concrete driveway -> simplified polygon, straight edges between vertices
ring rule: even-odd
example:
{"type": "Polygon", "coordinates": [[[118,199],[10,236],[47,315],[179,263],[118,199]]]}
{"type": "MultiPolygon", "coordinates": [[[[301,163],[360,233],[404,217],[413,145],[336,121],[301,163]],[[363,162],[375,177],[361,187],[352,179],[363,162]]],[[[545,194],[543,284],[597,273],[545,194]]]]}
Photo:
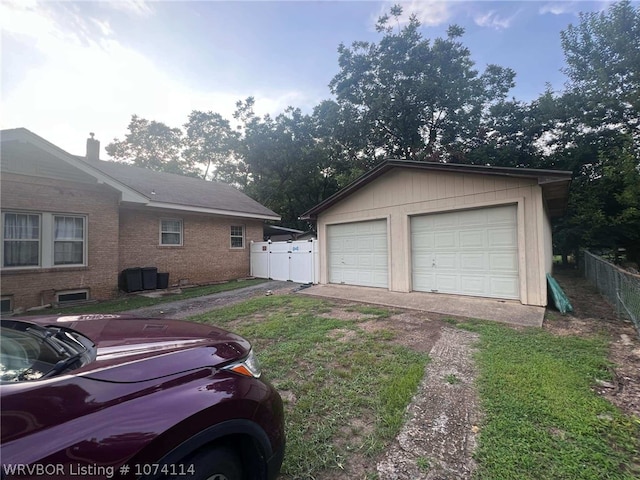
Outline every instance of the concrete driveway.
{"type": "Polygon", "coordinates": [[[447,315],[495,321],[513,325],[533,327],[542,327],[545,309],[541,307],[523,305],[517,301],[480,298],[454,295],[416,292],[405,293],[391,292],[385,289],[344,285],[324,284],[326,285],[316,285],[303,289],[299,293],[313,296],[339,299],[428,312],[447,315]]]}

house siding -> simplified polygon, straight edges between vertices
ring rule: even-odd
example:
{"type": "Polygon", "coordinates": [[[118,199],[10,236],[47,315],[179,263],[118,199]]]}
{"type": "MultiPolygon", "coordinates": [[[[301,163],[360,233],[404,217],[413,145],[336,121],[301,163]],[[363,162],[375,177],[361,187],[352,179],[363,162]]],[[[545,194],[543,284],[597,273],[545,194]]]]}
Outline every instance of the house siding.
{"type": "Polygon", "coordinates": [[[246,277],[250,275],[250,241],[262,241],[263,233],[263,222],[258,220],[195,214],[173,211],[153,211],[122,207],[120,215],[120,252],[119,261],[121,269],[140,267],[157,267],[159,272],[168,272],[170,284],[197,284],[210,283],[246,277]],[[170,246],[160,245],[159,229],[161,219],[181,219],[183,231],[182,246],[170,246]],[[245,229],[245,244],[243,249],[230,248],[230,227],[241,224],[245,229]]]}
{"type": "Polygon", "coordinates": [[[524,304],[545,306],[547,302],[546,282],[544,278],[544,271],[549,265],[550,234],[549,223],[543,204],[541,188],[534,179],[481,174],[433,171],[420,171],[394,168],[318,215],[318,231],[320,246],[320,283],[328,283],[328,271],[326,245],[327,226],[332,224],[379,219],[386,219],[388,227],[389,290],[407,293],[412,290],[411,279],[411,261],[410,220],[412,216],[425,214],[512,204],[517,206],[517,217],[520,287],[520,301],[524,304]]]}
{"type": "Polygon", "coordinates": [[[82,215],[86,217],[87,239],[87,265],[80,267],[67,267],[12,269],[2,268],[1,288],[2,296],[11,296],[14,310],[49,304],[55,300],[55,293],[59,291],[82,289],[88,289],[91,299],[108,299],[117,295],[117,279],[118,265],[112,261],[118,256],[118,237],[119,233],[118,208],[119,194],[107,186],[96,185],[3,173],[1,199],[2,211],[18,211],[38,213],[61,213],[82,215]]]}

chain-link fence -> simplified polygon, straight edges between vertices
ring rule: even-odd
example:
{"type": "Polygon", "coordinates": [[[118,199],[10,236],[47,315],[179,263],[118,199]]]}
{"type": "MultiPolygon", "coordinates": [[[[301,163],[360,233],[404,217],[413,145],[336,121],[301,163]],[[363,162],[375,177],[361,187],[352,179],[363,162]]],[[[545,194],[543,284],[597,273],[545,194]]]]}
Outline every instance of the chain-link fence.
{"type": "Polygon", "coordinates": [[[640,336],[640,275],[636,275],[625,271],[601,258],[587,251],[583,251],[584,255],[584,275],[599,291],[606,299],[616,307],[618,316],[622,315],[631,319],[634,323],[640,336]]]}

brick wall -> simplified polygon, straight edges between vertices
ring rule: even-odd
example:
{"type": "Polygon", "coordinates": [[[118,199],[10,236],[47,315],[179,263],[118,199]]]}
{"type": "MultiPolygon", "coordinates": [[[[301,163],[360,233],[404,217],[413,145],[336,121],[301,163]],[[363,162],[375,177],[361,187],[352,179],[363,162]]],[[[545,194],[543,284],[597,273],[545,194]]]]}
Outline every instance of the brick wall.
{"type": "Polygon", "coordinates": [[[12,296],[14,309],[28,308],[48,303],[53,300],[55,291],[81,289],[89,289],[91,299],[108,299],[117,294],[117,284],[118,264],[113,260],[118,258],[118,207],[119,193],[104,185],[93,185],[31,177],[2,173],[1,202],[3,211],[15,211],[39,213],[43,212],[77,214],[86,216],[87,240],[87,267],[67,267],[16,269],[2,269],[1,290],[2,296],[12,296]]]}
{"type": "Polygon", "coordinates": [[[21,310],[54,302],[56,291],[88,289],[90,298],[102,300],[115,297],[118,293],[118,275],[123,269],[133,267],[157,267],[159,272],[170,272],[170,284],[186,283],[193,284],[207,283],[247,277],[250,273],[250,241],[263,241],[263,221],[249,219],[220,217],[206,215],[118,206],[120,194],[108,186],[86,184],[3,173],[1,203],[3,211],[66,213],[84,215],[87,219],[87,266],[19,269],[2,269],[1,296],[11,296],[14,310],[21,310]],[[180,219],[183,223],[183,246],[160,246],[160,222],[161,218],[180,219]],[[230,225],[245,227],[245,248],[235,249],[230,246],[230,225]]]}
{"type": "Polygon", "coordinates": [[[251,241],[263,241],[263,221],[242,218],[233,218],[168,211],[164,212],[122,207],[120,217],[120,268],[147,267],[157,267],[159,272],[169,272],[169,283],[174,285],[180,282],[192,284],[207,283],[247,277],[250,273],[250,250],[249,245],[251,241]],[[181,219],[183,227],[183,244],[179,246],[160,246],[160,219],[181,219]],[[230,247],[230,228],[233,224],[245,226],[245,244],[243,249],[235,249],[230,247]]]}

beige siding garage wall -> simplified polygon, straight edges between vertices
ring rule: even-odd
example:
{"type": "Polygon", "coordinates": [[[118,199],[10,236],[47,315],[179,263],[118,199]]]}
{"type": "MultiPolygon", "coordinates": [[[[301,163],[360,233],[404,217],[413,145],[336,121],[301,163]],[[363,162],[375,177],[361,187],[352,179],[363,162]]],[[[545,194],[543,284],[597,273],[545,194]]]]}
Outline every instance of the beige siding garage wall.
{"type": "Polygon", "coordinates": [[[545,273],[551,269],[551,231],[549,222],[543,206],[542,193],[536,179],[518,178],[496,175],[426,171],[396,168],[379,177],[320,214],[317,221],[320,250],[320,283],[328,283],[327,251],[327,225],[386,218],[388,228],[389,290],[407,293],[412,290],[410,217],[415,215],[511,204],[517,205],[518,246],[520,281],[520,301],[524,304],[545,306],[547,302],[547,294],[545,273]]]}

